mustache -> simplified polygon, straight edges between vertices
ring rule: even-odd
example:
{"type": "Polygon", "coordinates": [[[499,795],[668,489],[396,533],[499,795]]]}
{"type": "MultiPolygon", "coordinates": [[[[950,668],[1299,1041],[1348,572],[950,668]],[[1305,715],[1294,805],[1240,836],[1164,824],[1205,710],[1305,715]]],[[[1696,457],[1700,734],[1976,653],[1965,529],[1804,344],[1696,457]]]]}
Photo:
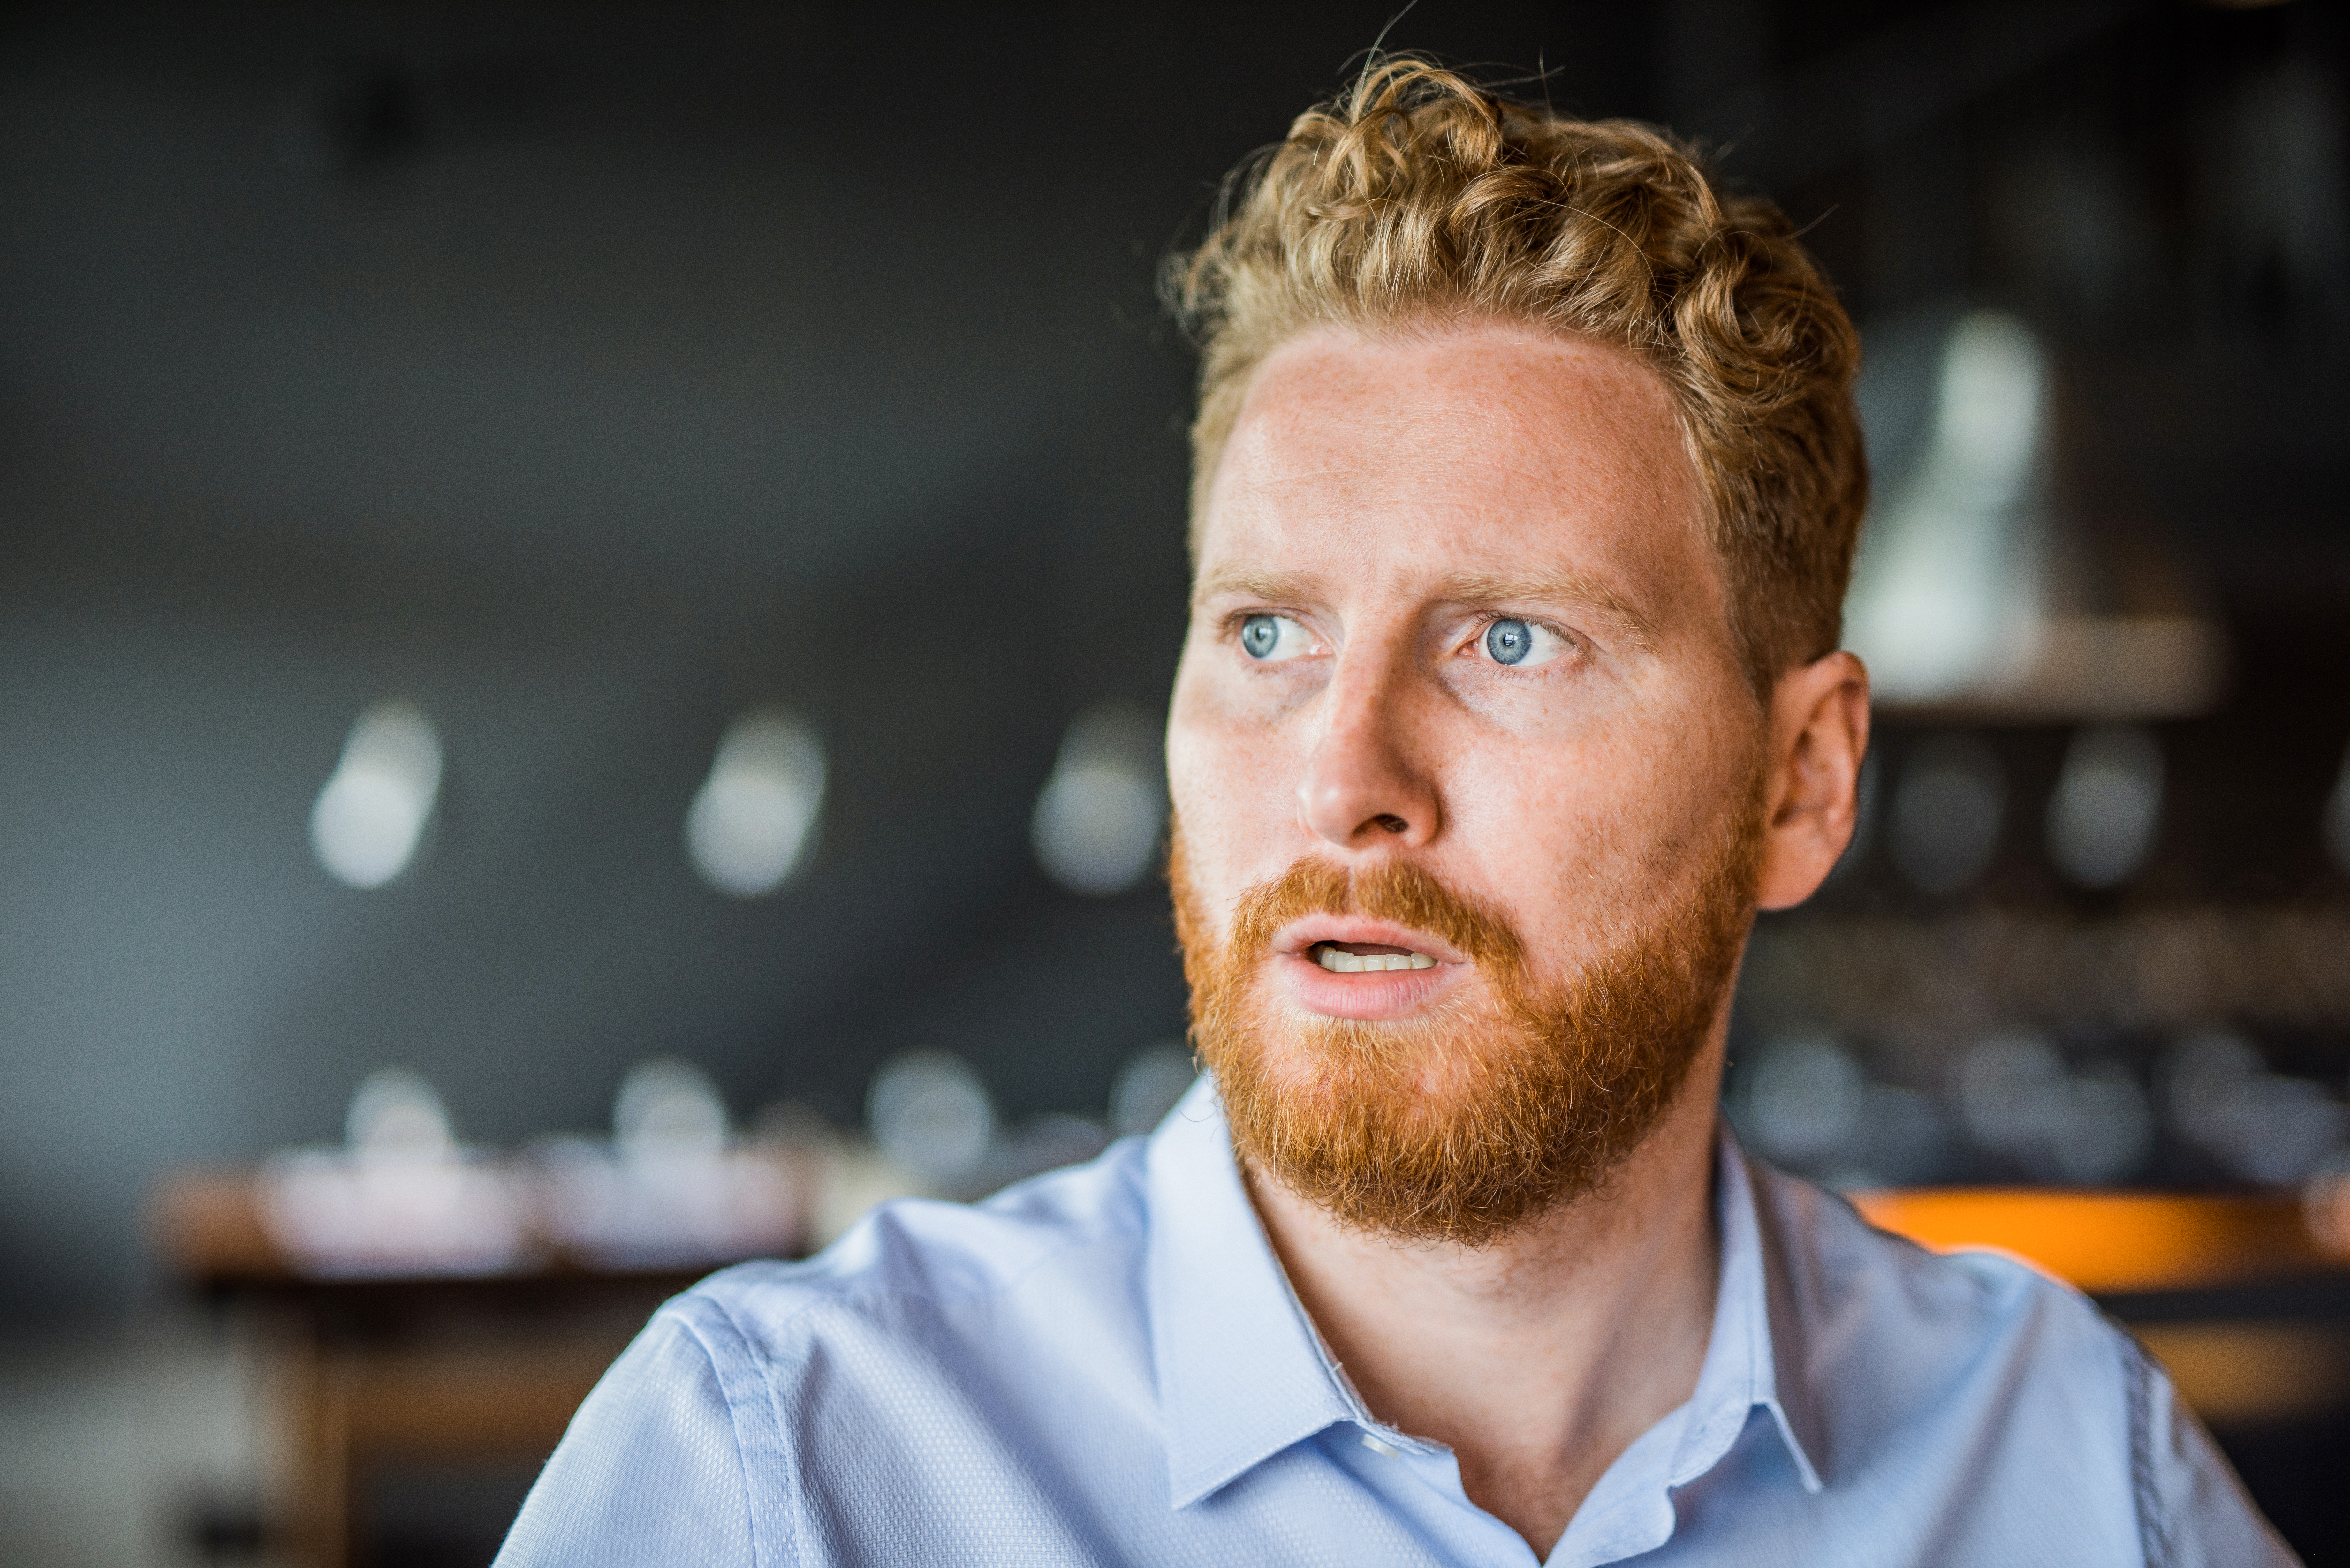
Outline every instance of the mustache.
{"type": "Polygon", "coordinates": [[[1391,921],[1434,936],[1492,971],[1510,975],[1523,966],[1523,946],[1508,922],[1485,904],[1455,891],[1422,866],[1396,860],[1348,868],[1309,856],[1295,862],[1279,876],[1248,888],[1236,905],[1228,945],[1233,953],[1252,956],[1266,950],[1281,928],[1312,914],[1350,915],[1391,921]]]}

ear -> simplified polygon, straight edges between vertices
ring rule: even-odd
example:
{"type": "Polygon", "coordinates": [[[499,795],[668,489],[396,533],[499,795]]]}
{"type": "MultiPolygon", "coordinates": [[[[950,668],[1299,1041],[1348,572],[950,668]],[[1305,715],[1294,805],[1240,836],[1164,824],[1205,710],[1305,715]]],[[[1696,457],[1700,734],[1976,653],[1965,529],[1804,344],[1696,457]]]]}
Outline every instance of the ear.
{"type": "Polygon", "coordinates": [[[1758,887],[1758,905],[1767,911],[1798,905],[1817,889],[1850,842],[1856,823],[1858,779],[1870,730],[1867,670],[1856,656],[1841,650],[1783,673],[1773,690],[1765,833],[1758,887]]]}

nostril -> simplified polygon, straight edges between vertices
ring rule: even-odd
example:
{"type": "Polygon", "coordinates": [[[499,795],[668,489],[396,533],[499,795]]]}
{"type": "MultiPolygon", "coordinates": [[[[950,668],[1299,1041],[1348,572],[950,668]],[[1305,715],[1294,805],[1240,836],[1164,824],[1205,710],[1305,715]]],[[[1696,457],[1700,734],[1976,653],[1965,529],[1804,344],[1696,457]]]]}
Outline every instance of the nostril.
{"type": "Polygon", "coordinates": [[[1371,818],[1373,825],[1391,834],[1402,834],[1408,830],[1408,825],[1404,819],[1392,814],[1381,814],[1371,818]]]}

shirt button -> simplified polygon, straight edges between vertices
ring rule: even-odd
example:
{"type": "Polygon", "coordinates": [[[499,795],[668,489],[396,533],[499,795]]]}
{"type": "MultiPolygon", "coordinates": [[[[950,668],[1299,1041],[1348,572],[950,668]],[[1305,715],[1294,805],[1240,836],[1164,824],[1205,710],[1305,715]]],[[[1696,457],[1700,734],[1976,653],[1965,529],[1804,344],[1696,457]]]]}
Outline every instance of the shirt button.
{"type": "Polygon", "coordinates": [[[1384,1457],[1397,1457],[1399,1451],[1396,1447],[1368,1433],[1364,1433],[1360,1438],[1364,1447],[1384,1457]]]}

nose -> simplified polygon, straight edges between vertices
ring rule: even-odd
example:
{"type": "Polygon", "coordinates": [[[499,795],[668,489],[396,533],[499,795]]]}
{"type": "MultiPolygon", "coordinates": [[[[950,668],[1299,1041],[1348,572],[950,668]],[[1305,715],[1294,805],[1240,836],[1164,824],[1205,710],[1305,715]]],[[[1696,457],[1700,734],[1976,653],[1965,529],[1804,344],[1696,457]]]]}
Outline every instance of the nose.
{"type": "Polygon", "coordinates": [[[1364,663],[1349,669],[1345,657],[1326,693],[1326,727],[1311,753],[1297,789],[1301,815],[1309,831],[1332,846],[1353,851],[1387,844],[1413,848],[1430,842],[1440,826],[1438,794],[1428,774],[1414,762],[1410,740],[1411,716],[1400,670],[1364,663]]]}

